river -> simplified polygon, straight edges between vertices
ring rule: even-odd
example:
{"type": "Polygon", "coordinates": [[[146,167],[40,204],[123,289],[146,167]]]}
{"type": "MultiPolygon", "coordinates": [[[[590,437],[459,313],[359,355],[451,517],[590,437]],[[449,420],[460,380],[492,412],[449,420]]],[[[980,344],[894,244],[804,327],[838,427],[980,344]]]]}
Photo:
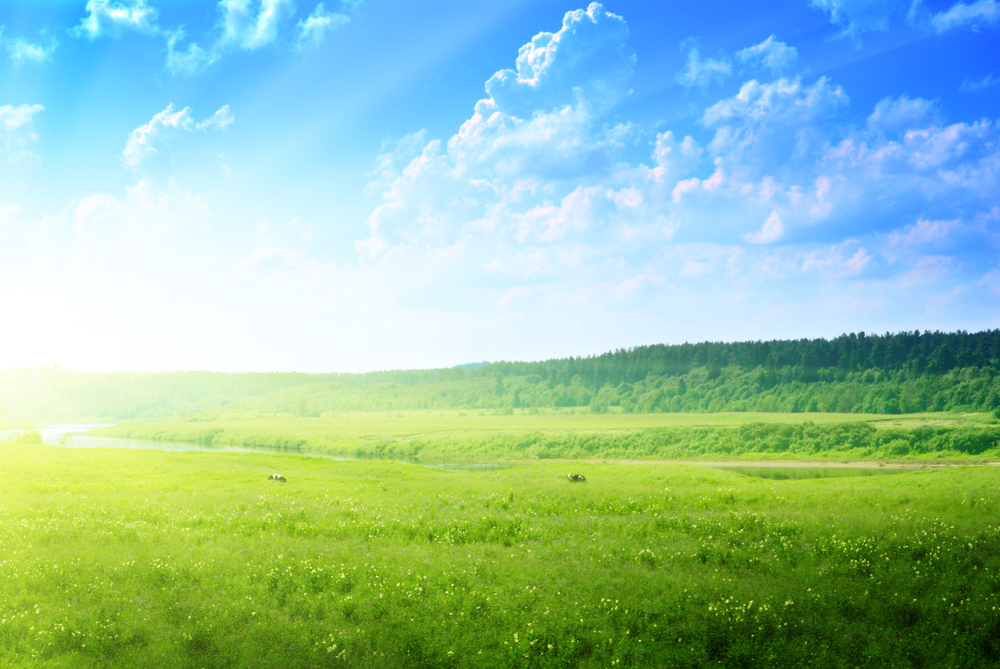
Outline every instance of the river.
{"type": "MultiPolygon", "coordinates": [[[[97,428],[108,427],[113,424],[64,424],[60,425],[47,425],[39,429],[44,445],[79,448],[124,448],[169,451],[196,451],[254,453],[287,453],[289,452],[263,448],[215,447],[196,444],[89,436],[83,433],[97,428]]],[[[803,479],[857,476],[872,476],[899,473],[907,470],[887,467],[816,467],[800,464],[774,465],[761,463],[747,466],[713,462],[686,462],[723,469],[749,477],[775,479],[803,479]]],[[[480,472],[510,468],[512,465],[483,462],[458,462],[454,461],[383,457],[371,458],[356,458],[310,453],[300,454],[340,461],[353,461],[368,459],[414,464],[435,469],[460,472],[480,472]]],[[[580,469],[586,465],[581,462],[580,469]]]]}
{"type": "MultiPolygon", "coordinates": [[[[263,448],[215,447],[196,444],[132,439],[85,435],[88,431],[113,425],[113,424],[68,424],[44,426],[38,429],[44,445],[78,448],[116,448],[145,449],[167,451],[202,451],[220,453],[272,453],[289,454],[288,451],[263,448]]],[[[317,453],[303,452],[295,454],[341,461],[354,461],[369,459],[414,464],[435,469],[460,472],[479,472],[510,468],[511,465],[482,462],[460,462],[441,460],[418,460],[411,458],[378,457],[374,458],[355,458],[317,453]]]]}

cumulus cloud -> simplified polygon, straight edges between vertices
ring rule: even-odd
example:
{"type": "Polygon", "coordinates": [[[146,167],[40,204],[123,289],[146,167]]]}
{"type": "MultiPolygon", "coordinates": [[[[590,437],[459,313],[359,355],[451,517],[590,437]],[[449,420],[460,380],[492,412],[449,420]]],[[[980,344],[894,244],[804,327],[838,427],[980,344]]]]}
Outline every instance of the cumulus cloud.
{"type": "Polygon", "coordinates": [[[156,9],[147,5],[145,0],[134,0],[124,3],[101,0],[89,0],[85,8],[89,14],[74,29],[74,34],[94,39],[104,36],[119,37],[124,33],[130,31],[142,33],[155,33],[159,30],[156,24],[158,14],[156,9]]]}
{"type": "MultiPolygon", "coordinates": [[[[501,311],[582,303],[607,317],[619,303],[672,304],[679,299],[675,281],[691,296],[753,295],[753,291],[806,286],[829,291],[830,314],[856,313],[865,291],[848,300],[838,287],[879,285],[880,294],[906,290],[909,275],[931,277],[930,266],[951,268],[930,281],[957,282],[974,270],[982,277],[998,222],[986,214],[1000,210],[1000,130],[992,119],[948,124],[937,102],[905,96],[885,98],[868,110],[851,110],[847,92],[828,77],[745,81],[737,93],[708,105],[699,119],[708,141],[611,121],[614,102],[624,99],[627,79],[614,90],[594,83],[600,71],[632,71],[625,24],[593,4],[586,12],[570,12],[559,33],[544,33],[521,49],[516,67],[491,78],[487,96],[449,139],[430,139],[423,130],[387,146],[377,160],[369,190],[382,198],[367,220],[370,235],[356,244],[361,267],[371,268],[387,283],[398,281],[411,304],[427,304],[433,286],[451,286],[454,301],[486,300],[501,311]],[[612,53],[603,70],[571,69],[561,59],[571,51],[579,63],[612,53]],[[937,247],[969,263],[926,263],[937,247]],[[625,159],[640,141],[651,144],[647,159],[634,162],[625,159]]],[[[734,57],[748,67],[780,71],[793,65],[792,53],[771,38],[734,57]]]]}
{"type": "Polygon", "coordinates": [[[623,18],[607,11],[597,2],[589,5],[588,9],[569,12],[564,16],[562,28],[557,33],[541,32],[521,48],[516,61],[516,69],[505,69],[494,74],[486,84],[486,91],[492,103],[492,108],[506,115],[524,119],[539,111],[546,112],[567,106],[575,106],[581,97],[598,110],[605,110],[619,101],[625,93],[634,68],[635,56],[628,44],[628,28],[623,18]]]}
{"type": "Polygon", "coordinates": [[[703,117],[704,123],[710,127],[730,124],[735,122],[760,126],[776,124],[789,125],[800,125],[811,122],[828,113],[847,104],[848,98],[840,86],[832,85],[827,77],[822,77],[810,86],[803,85],[799,77],[793,80],[783,79],[763,85],[754,79],[742,85],[738,94],[731,98],[718,102],[707,109],[703,117]]]}
{"type": "Polygon", "coordinates": [[[159,152],[156,146],[183,131],[215,129],[224,130],[230,126],[234,120],[228,105],[223,106],[211,117],[197,123],[193,120],[189,106],[174,112],[173,104],[169,104],[166,109],[154,115],[149,122],[136,128],[131,132],[122,156],[125,165],[134,170],[146,157],[159,152]]]}
{"type": "Polygon", "coordinates": [[[784,71],[791,68],[799,57],[796,49],[780,41],[772,34],[763,42],[744,49],[736,53],[737,59],[748,66],[755,68],[769,68],[773,75],[777,77],[784,71]]]}
{"type": "Polygon", "coordinates": [[[802,84],[801,79],[781,79],[767,84],[752,80],[742,85],[737,95],[717,102],[703,113],[702,123],[716,132],[708,148],[717,156],[725,156],[725,166],[731,170],[737,170],[749,178],[793,170],[796,166],[815,160],[830,138],[828,121],[849,103],[846,92],[824,76],[811,85],[802,84]]]}
{"type": "MultiPolygon", "coordinates": [[[[695,86],[704,88],[713,83],[721,83],[729,77],[732,71],[732,64],[724,58],[714,59],[701,57],[699,49],[695,46],[689,46],[686,67],[675,75],[675,81],[685,87],[690,88],[695,86]]],[[[690,44],[690,40],[684,44],[690,44]]]]}
{"type": "Polygon", "coordinates": [[[1000,20],[1000,3],[995,0],[978,0],[970,4],[959,2],[946,11],[935,14],[931,17],[931,25],[938,33],[966,26],[976,30],[995,24],[1000,20]]]}
{"type": "Polygon", "coordinates": [[[326,11],[323,3],[319,3],[311,14],[305,19],[300,21],[297,26],[296,46],[300,51],[317,48],[329,32],[349,22],[349,17],[344,14],[326,11]]]}

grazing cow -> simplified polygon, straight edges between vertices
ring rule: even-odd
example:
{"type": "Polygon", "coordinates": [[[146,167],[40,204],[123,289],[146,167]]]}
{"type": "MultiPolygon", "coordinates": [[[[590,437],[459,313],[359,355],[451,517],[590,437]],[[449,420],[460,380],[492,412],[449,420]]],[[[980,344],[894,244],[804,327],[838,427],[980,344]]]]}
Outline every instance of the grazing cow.
{"type": "Polygon", "coordinates": [[[287,482],[286,478],[283,476],[279,474],[273,474],[268,477],[268,480],[271,480],[275,482],[287,482]]]}
{"type": "Polygon", "coordinates": [[[568,480],[571,482],[586,482],[585,476],[581,474],[576,474],[570,473],[572,474],[568,474],[568,480]]]}

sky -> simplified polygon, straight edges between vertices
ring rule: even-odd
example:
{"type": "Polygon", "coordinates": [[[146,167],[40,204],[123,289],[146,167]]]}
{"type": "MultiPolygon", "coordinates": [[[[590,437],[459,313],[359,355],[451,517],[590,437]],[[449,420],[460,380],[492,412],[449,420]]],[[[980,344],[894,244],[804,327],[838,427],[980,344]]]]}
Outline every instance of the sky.
{"type": "Polygon", "coordinates": [[[608,1],[604,4],[550,1],[366,0],[3,0],[0,4],[0,368],[51,365],[86,371],[184,370],[345,372],[442,367],[474,362],[584,356],[647,344],[833,337],[846,333],[1000,328],[1000,0],[608,1]]]}

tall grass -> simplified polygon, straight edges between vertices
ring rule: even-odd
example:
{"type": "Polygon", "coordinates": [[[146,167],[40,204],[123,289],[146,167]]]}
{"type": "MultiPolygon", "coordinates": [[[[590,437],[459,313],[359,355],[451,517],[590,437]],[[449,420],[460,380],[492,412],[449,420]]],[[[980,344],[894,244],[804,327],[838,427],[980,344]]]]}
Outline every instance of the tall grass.
{"type": "Polygon", "coordinates": [[[769,482],[696,466],[583,465],[589,483],[569,485],[564,466],[539,465],[487,473],[448,473],[403,464],[334,461],[291,455],[69,449],[7,444],[0,447],[9,476],[0,493],[0,667],[130,667],[609,667],[996,666],[1000,661],[1000,514],[994,468],[921,471],[884,477],[769,482]],[[266,480],[275,471],[288,477],[287,485],[266,480]]]}

